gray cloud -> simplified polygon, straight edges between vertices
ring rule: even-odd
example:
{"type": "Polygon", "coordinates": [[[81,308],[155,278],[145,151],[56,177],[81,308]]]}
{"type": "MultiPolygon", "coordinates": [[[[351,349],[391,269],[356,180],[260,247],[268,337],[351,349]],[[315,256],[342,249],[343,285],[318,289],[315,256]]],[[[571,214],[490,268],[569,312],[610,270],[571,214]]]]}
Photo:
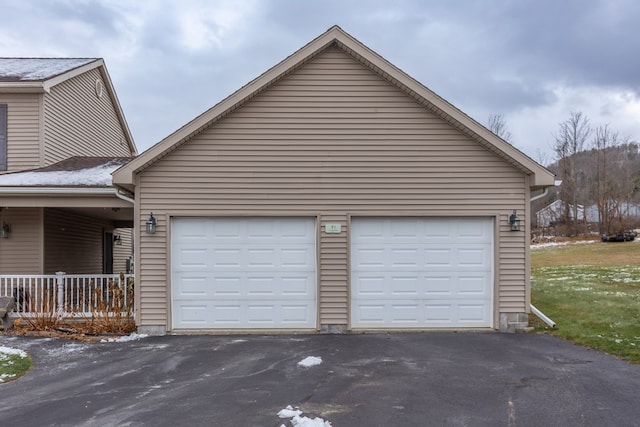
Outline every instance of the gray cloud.
{"type": "Polygon", "coordinates": [[[366,2],[331,0],[214,1],[192,0],[177,2],[167,0],[151,2],[109,1],[22,1],[0,0],[0,50],[6,56],[104,56],[136,141],[141,149],[149,147],[310,41],[335,23],[391,62],[481,122],[493,113],[504,114],[517,146],[530,155],[548,139],[571,110],[584,110],[595,123],[605,119],[636,138],[640,137],[640,125],[634,114],[640,106],[639,28],[640,4],[632,0],[555,1],[551,0],[477,0],[457,2],[411,0],[366,2]]]}

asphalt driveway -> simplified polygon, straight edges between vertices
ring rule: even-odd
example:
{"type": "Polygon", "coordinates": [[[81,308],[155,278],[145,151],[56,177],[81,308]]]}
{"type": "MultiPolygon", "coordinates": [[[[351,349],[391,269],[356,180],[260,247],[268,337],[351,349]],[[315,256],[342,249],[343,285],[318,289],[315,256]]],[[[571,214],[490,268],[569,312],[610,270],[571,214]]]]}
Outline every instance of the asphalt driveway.
{"type": "Polygon", "coordinates": [[[0,384],[0,424],[19,426],[171,426],[289,427],[292,422],[275,415],[288,404],[301,409],[306,417],[327,419],[333,427],[367,426],[640,426],[640,368],[595,351],[588,350],[549,336],[529,334],[463,333],[443,332],[406,334],[251,336],[177,336],[149,337],[137,341],[89,344],[58,340],[0,336],[0,344],[26,350],[34,359],[35,369],[16,381],[0,384]],[[322,364],[304,368],[297,364],[308,356],[322,357],[322,364]]]}

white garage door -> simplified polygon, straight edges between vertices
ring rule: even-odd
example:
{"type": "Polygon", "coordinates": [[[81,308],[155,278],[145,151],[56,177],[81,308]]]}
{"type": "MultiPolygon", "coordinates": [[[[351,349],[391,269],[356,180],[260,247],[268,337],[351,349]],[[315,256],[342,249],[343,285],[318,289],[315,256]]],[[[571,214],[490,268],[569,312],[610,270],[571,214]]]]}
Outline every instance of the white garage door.
{"type": "Polygon", "coordinates": [[[173,218],[171,231],[172,251],[172,324],[174,329],[195,329],[210,328],[235,329],[280,328],[316,328],[316,323],[315,220],[306,218],[173,218]]]}
{"type": "Polygon", "coordinates": [[[356,328],[379,328],[492,327],[493,299],[493,223],[491,218],[353,218],[351,226],[351,327],[356,328]]]}

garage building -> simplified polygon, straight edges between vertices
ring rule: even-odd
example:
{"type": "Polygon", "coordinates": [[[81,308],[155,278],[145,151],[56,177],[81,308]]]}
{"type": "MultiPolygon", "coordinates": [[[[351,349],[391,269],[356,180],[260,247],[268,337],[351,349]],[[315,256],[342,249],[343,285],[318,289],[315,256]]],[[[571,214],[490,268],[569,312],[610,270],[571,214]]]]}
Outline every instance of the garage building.
{"type": "Polygon", "coordinates": [[[405,330],[438,328],[511,330],[525,325],[530,303],[529,252],[530,193],[554,184],[553,174],[335,26],[114,173],[114,183],[135,193],[136,277],[136,322],[142,332],[316,331],[405,330]],[[515,210],[519,224],[508,221],[515,210]],[[155,230],[147,230],[147,223],[154,222],[155,230]]]}

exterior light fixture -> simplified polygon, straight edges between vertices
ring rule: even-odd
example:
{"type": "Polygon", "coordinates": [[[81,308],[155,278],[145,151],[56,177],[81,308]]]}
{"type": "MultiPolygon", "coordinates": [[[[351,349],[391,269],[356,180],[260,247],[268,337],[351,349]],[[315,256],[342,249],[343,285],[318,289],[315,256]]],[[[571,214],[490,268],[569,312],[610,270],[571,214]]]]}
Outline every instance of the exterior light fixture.
{"type": "Polygon", "coordinates": [[[3,222],[1,227],[0,228],[0,238],[8,238],[11,231],[11,227],[10,225],[3,222]]]}
{"type": "Polygon", "coordinates": [[[157,223],[156,218],[154,217],[152,212],[151,212],[149,217],[146,222],[146,232],[149,234],[154,234],[156,233],[156,229],[157,223]]]}
{"type": "Polygon", "coordinates": [[[514,209],[512,214],[509,216],[509,220],[510,226],[511,231],[520,231],[520,219],[517,215],[517,213],[515,209],[514,209]]]}
{"type": "Polygon", "coordinates": [[[113,238],[114,244],[119,245],[119,246],[122,245],[122,240],[121,235],[114,235],[113,238]]]}

